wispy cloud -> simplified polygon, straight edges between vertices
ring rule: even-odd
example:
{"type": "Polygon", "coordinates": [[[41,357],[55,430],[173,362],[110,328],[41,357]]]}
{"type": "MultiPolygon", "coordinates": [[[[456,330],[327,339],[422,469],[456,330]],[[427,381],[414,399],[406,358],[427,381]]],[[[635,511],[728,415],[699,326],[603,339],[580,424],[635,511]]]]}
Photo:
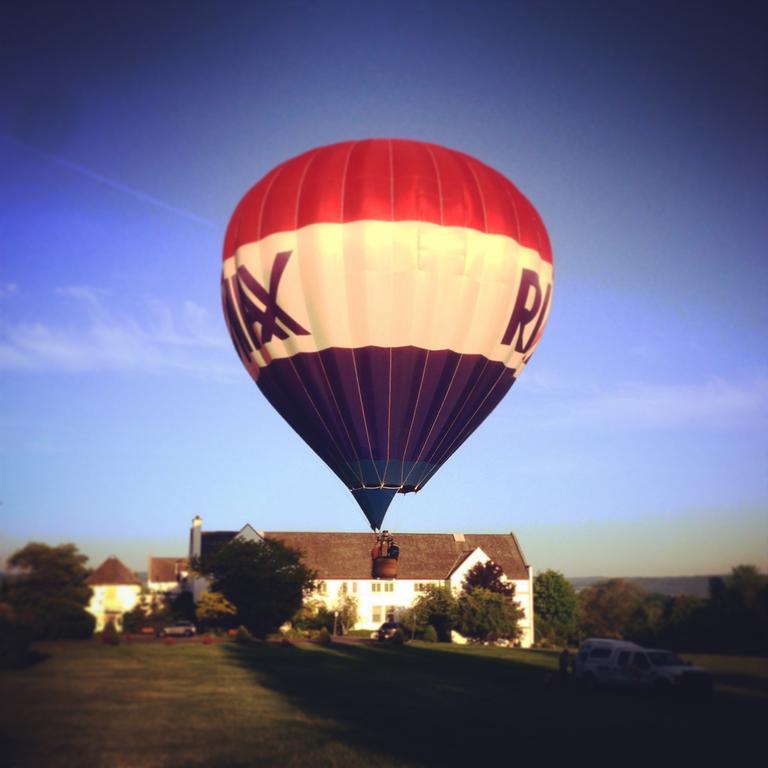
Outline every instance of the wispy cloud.
{"type": "Polygon", "coordinates": [[[109,293],[104,290],[85,285],[73,285],[69,286],[58,287],[54,289],[55,295],[81,302],[88,306],[92,310],[100,313],[102,308],[102,301],[109,293]]]}
{"type": "Polygon", "coordinates": [[[208,229],[218,229],[214,223],[183,208],[160,199],[143,191],[97,172],[83,165],[61,157],[43,151],[26,143],[21,142],[4,134],[0,134],[0,138],[19,147],[23,147],[40,158],[87,178],[99,184],[123,193],[144,203],[196,223],[208,229]]]}
{"type": "Polygon", "coordinates": [[[172,306],[152,297],[145,299],[140,317],[123,315],[112,310],[103,298],[109,294],[89,286],[66,286],[55,289],[56,295],[77,300],[85,310],[83,320],[65,325],[39,322],[0,326],[0,369],[10,370],[79,372],[84,371],[135,371],[158,375],[182,374],[215,379],[228,379],[238,374],[236,362],[231,355],[226,335],[204,308],[192,301],[185,301],[179,306],[172,306]]]}
{"type": "Polygon", "coordinates": [[[553,406],[549,421],[550,425],[583,425],[595,428],[645,430],[671,429],[691,426],[708,427],[720,427],[768,421],[768,377],[762,374],[744,381],[731,381],[719,378],[693,384],[666,384],[633,382],[620,384],[612,389],[586,393],[583,398],[560,400],[553,406]]]}
{"type": "Polygon", "coordinates": [[[18,285],[14,283],[6,282],[4,283],[0,283],[0,299],[8,298],[18,293],[18,285]]]}

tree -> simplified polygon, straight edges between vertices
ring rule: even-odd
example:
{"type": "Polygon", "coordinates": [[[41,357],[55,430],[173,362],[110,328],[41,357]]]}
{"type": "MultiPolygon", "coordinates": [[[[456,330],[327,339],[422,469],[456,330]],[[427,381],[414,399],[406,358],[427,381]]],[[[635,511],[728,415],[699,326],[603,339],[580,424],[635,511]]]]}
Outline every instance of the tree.
{"type": "Polygon", "coordinates": [[[206,591],[201,596],[197,606],[195,614],[197,621],[208,626],[222,626],[236,623],[233,618],[237,613],[237,608],[222,593],[206,591]]]}
{"type": "Polygon", "coordinates": [[[475,587],[459,596],[457,603],[456,622],[459,633],[478,641],[491,641],[504,638],[514,641],[521,633],[518,623],[525,613],[513,600],[501,594],[482,587],[475,587]]]}
{"type": "Polygon", "coordinates": [[[649,647],[657,646],[661,632],[665,605],[667,598],[660,594],[646,593],[637,607],[626,631],[628,637],[640,644],[649,647]]]}
{"type": "Polygon", "coordinates": [[[577,610],[578,602],[575,590],[562,573],[551,569],[538,574],[534,579],[534,601],[535,629],[538,641],[543,640],[558,644],[564,644],[576,636],[577,624],[577,610]]]}
{"type": "Polygon", "coordinates": [[[668,598],[664,601],[657,642],[659,646],[685,651],[706,650],[709,634],[706,628],[709,610],[707,600],[689,595],[678,595],[668,598]]]}
{"type": "Polygon", "coordinates": [[[451,642],[451,631],[455,628],[457,615],[457,601],[450,588],[433,585],[428,585],[425,592],[417,599],[406,621],[407,626],[413,625],[418,631],[423,632],[429,624],[435,629],[439,642],[451,642]]]}
{"type": "Polygon", "coordinates": [[[149,619],[149,613],[145,604],[140,601],[131,610],[124,613],[122,617],[122,628],[123,632],[128,634],[137,633],[141,631],[143,627],[148,625],[149,619]]]}
{"type": "Polygon", "coordinates": [[[124,613],[122,617],[122,628],[124,633],[136,633],[147,627],[157,630],[165,626],[176,617],[171,614],[169,597],[165,594],[148,592],[147,588],[143,588],[139,600],[133,609],[124,613]]]}
{"type": "Polygon", "coordinates": [[[504,573],[501,567],[490,560],[483,563],[477,563],[473,568],[469,570],[463,581],[463,589],[468,592],[476,588],[480,588],[509,597],[514,596],[515,588],[514,584],[503,581],[504,573]]]}
{"type": "Polygon", "coordinates": [[[8,586],[7,601],[13,606],[18,623],[28,627],[36,639],[51,639],[89,637],[95,628],[95,618],[86,610],[93,592],[85,582],[89,572],[86,567],[87,557],[79,552],[74,544],[65,544],[53,547],[42,543],[33,542],[14,553],[8,562],[11,567],[19,571],[19,577],[8,586]]]}
{"type": "Polygon", "coordinates": [[[345,634],[353,628],[358,619],[358,602],[356,598],[349,594],[345,582],[339,589],[337,598],[333,606],[333,611],[337,613],[340,626],[341,634],[345,634]]]}
{"type": "Polygon", "coordinates": [[[192,592],[184,590],[180,592],[171,598],[168,605],[168,610],[170,615],[173,620],[182,620],[194,622],[196,615],[196,607],[192,592]]]}
{"type": "Polygon", "coordinates": [[[193,565],[196,571],[208,577],[211,582],[211,590],[220,593],[237,608],[237,621],[258,637],[264,637],[293,616],[301,606],[304,596],[311,592],[316,574],[301,563],[301,553],[273,539],[266,539],[259,541],[246,541],[234,540],[221,547],[211,555],[198,561],[193,565]]]}
{"type": "Polygon", "coordinates": [[[584,635],[619,639],[631,636],[639,618],[646,595],[645,590],[633,583],[617,578],[598,583],[581,591],[579,595],[580,629],[584,635]]]}
{"type": "Polygon", "coordinates": [[[765,653],[768,646],[768,576],[761,574],[754,565],[740,565],[733,568],[730,576],[726,578],[714,577],[709,580],[710,596],[706,611],[707,639],[706,646],[711,650],[736,653],[765,653]]]}

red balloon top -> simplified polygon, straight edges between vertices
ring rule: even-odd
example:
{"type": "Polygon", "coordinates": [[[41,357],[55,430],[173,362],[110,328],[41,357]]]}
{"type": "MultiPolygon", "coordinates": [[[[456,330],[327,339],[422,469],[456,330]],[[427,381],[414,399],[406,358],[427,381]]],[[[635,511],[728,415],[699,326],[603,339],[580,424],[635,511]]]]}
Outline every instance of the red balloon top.
{"type": "Polygon", "coordinates": [[[513,184],[498,172],[468,155],[433,144],[405,139],[368,139],[338,143],[310,150],[277,166],[248,191],[235,209],[225,237],[223,258],[230,258],[240,245],[255,242],[273,233],[294,230],[314,223],[342,223],[363,220],[404,221],[424,221],[446,226],[468,227],[482,232],[510,236],[522,245],[536,250],[545,261],[552,262],[551,246],[542,220],[532,205],[513,184]]]}

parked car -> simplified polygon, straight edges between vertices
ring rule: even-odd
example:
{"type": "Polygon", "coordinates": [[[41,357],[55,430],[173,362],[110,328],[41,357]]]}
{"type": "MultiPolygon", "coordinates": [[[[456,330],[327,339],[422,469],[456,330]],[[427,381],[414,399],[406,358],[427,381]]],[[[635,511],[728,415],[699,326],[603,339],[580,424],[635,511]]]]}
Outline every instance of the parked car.
{"type": "Polygon", "coordinates": [[[398,629],[405,631],[403,625],[396,622],[384,622],[378,630],[372,633],[371,638],[381,641],[390,640],[394,636],[398,629]]]}
{"type": "Polygon", "coordinates": [[[595,638],[589,638],[582,643],[574,663],[574,674],[576,678],[592,688],[601,685],[619,685],[656,690],[660,692],[676,690],[706,693],[712,691],[712,679],[709,673],[684,661],[672,651],[661,649],[647,649],[637,644],[626,641],[595,638]]]}
{"type": "Polygon", "coordinates": [[[157,633],[158,637],[190,637],[196,635],[197,630],[194,624],[189,621],[179,620],[159,629],[157,633]]]}

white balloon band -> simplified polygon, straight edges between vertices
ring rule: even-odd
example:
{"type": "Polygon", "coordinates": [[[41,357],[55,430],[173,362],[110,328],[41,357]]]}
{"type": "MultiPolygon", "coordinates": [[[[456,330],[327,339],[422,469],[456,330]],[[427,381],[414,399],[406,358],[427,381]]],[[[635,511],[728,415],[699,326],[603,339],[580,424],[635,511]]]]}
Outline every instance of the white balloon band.
{"type": "Polygon", "coordinates": [[[507,236],[483,233],[473,229],[412,221],[375,221],[312,224],[296,231],[275,233],[255,243],[245,244],[223,262],[224,299],[230,306],[228,321],[241,336],[251,365],[258,368],[302,352],[317,352],[328,348],[407,347],[480,355],[520,372],[536,347],[552,304],[553,265],[507,236]]]}

